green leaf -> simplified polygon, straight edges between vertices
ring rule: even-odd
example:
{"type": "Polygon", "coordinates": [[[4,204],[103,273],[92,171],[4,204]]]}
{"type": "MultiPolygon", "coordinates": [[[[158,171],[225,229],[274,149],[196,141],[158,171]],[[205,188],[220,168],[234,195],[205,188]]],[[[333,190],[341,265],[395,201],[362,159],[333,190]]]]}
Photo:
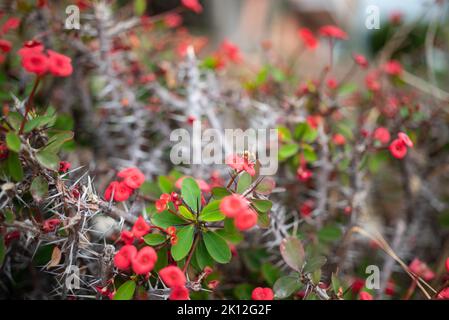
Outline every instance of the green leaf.
{"type": "Polygon", "coordinates": [[[59,166],[59,158],[55,153],[50,151],[45,148],[36,153],[36,157],[40,164],[45,167],[52,170],[57,170],[59,166]]]}
{"type": "Polygon", "coordinates": [[[248,189],[251,184],[252,180],[252,177],[247,172],[243,172],[239,177],[239,179],[237,185],[237,193],[241,194],[248,189]]]}
{"type": "Polygon", "coordinates": [[[285,160],[297,154],[299,147],[297,144],[288,144],[281,146],[279,150],[279,159],[282,160],[280,161],[285,160]]]}
{"type": "Polygon", "coordinates": [[[147,0],[134,0],[134,11],[137,16],[141,16],[145,13],[147,4],[147,0]]]}
{"type": "Polygon", "coordinates": [[[204,242],[208,252],[214,260],[218,262],[223,264],[228,263],[231,259],[231,252],[228,245],[224,239],[220,236],[214,232],[210,231],[203,234],[204,242]]]}
{"type": "Polygon", "coordinates": [[[38,177],[34,178],[31,184],[30,188],[30,192],[35,201],[38,202],[42,201],[46,196],[48,193],[48,182],[41,176],[36,176],[38,177]]]}
{"type": "Polygon", "coordinates": [[[261,267],[261,271],[263,276],[265,280],[269,285],[269,286],[273,286],[277,279],[281,276],[281,272],[279,268],[275,267],[273,264],[269,263],[263,263],[261,267]]]}
{"type": "Polygon", "coordinates": [[[340,228],[334,225],[329,225],[331,226],[326,226],[319,230],[318,232],[318,236],[319,240],[324,241],[333,241],[337,240],[341,237],[342,233],[340,228]]]}
{"type": "Polygon", "coordinates": [[[20,161],[19,156],[18,154],[14,152],[10,152],[8,156],[7,163],[7,165],[8,171],[13,180],[17,181],[21,181],[23,178],[23,170],[22,165],[20,161]]]}
{"type": "Polygon", "coordinates": [[[178,209],[179,213],[185,218],[189,220],[194,220],[195,218],[193,214],[184,206],[180,206],[178,209]]]}
{"type": "Polygon", "coordinates": [[[218,200],[223,198],[226,196],[231,195],[231,191],[230,193],[225,187],[217,187],[213,188],[211,192],[212,192],[213,197],[218,200]]]}
{"type": "Polygon", "coordinates": [[[214,263],[213,259],[208,252],[203,240],[202,240],[198,242],[198,245],[195,251],[195,257],[199,268],[203,269],[207,266],[212,267],[214,263]]]}
{"type": "Polygon", "coordinates": [[[190,226],[179,227],[177,230],[177,234],[178,240],[176,244],[172,246],[171,251],[172,256],[175,261],[179,261],[185,257],[186,257],[192,247],[194,235],[194,225],[188,225],[190,226]]]}
{"type": "Polygon", "coordinates": [[[170,226],[174,226],[184,224],[186,223],[186,221],[171,213],[167,211],[164,211],[160,213],[155,212],[157,213],[152,214],[150,218],[152,223],[156,226],[163,228],[167,228],[170,226]]]}
{"type": "Polygon", "coordinates": [[[243,239],[243,236],[241,232],[237,230],[234,223],[234,219],[226,218],[224,221],[224,229],[218,230],[215,232],[224,239],[231,243],[236,244],[240,243],[243,239]]]}
{"type": "Polygon", "coordinates": [[[17,131],[19,130],[23,119],[23,117],[20,113],[16,112],[11,112],[8,114],[8,118],[9,122],[13,128],[17,131]]]}
{"type": "Polygon", "coordinates": [[[174,186],[172,182],[168,177],[164,176],[159,176],[158,179],[158,185],[160,189],[163,193],[170,193],[174,190],[174,186]]]}
{"type": "Polygon", "coordinates": [[[335,294],[338,294],[339,290],[341,286],[340,280],[338,278],[334,273],[332,273],[331,280],[333,290],[335,294]]]}
{"type": "Polygon", "coordinates": [[[181,192],[182,197],[184,201],[195,213],[199,211],[199,206],[201,199],[201,192],[199,187],[195,180],[192,178],[188,177],[183,179],[182,183],[181,192]]]}
{"type": "Polygon", "coordinates": [[[287,127],[283,126],[280,126],[277,128],[280,135],[282,139],[282,141],[289,141],[293,138],[292,137],[290,130],[287,127]]]}
{"type": "Polygon", "coordinates": [[[264,178],[257,186],[255,190],[258,193],[262,195],[268,195],[272,192],[276,185],[276,184],[273,178],[269,177],[264,177],[264,178]]]}
{"type": "Polygon", "coordinates": [[[39,116],[30,120],[25,124],[24,128],[24,132],[26,132],[27,133],[32,131],[33,129],[44,126],[52,122],[55,118],[53,115],[48,115],[44,116],[39,116]]]}
{"type": "Polygon", "coordinates": [[[257,224],[260,228],[265,229],[269,228],[270,226],[270,217],[268,213],[266,212],[260,212],[259,214],[258,212],[258,217],[257,224]]]}
{"type": "Polygon", "coordinates": [[[159,233],[152,233],[145,235],[143,238],[146,244],[147,244],[151,246],[155,246],[164,243],[166,240],[166,236],[163,235],[159,233]]]}
{"type": "Polygon", "coordinates": [[[318,157],[316,153],[313,149],[314,148],[304,148],[303,151],[304,158],[308,163],[312,163],[318,160],[318,157]]]}
{"type": "Polygon", "coordinates": [[[269,200],[256,199],[251,201],[252,205],[260,212],[264,212],[263,213],[270,211],[270,210],[272,206],[272,202],[269,200]]]}
{"type": "Polygon", "coordinates": [[[327,260],[327,258],[323,256],[316,256],[307,260],[306,264],[304,268],[303,272],[307,273],[311,273],[319,269],[326,264],[327,260]]]}
{"type": "Polygon", "coordinates": [[[241,283],[243,284],[239,284],[234,287],[233,292],[234,296],[239,300],[251,300],[252,290],[253,292],[254,287],[247,283],[241,283]]]}
{"type": "Polygon", "coordinates": [[[114,296],[113,300],[130,300],[133,298],[136,287],[136,283],[134,281],[130,280],[122,284],[118,289],[115,295],[114,296]]]}
{"type": "Polygon", "coordinates": [[[21,145],[21,141],[19,137],[16,133],[12,132],[8,132],[6,136],[6,142],[9,149],[10,150],[18,153],[20,150],[21,145]]]}
{"type": "Polygon", "coordinates": [[[71,131],[61,131],[63,132],[58,132],[51,136],[47,143],[47,145],[41,150],[44,150],[51,153],[55,153],[56,154],[60,149],[64,143],[73,139],[74,133],[71,131]]]}
{"type": "Polygon", "coordinates": [[[298,276],[285,276],[280,278],[274,283],[273,290],[275,294],[276,298],[283,299],[288,297],[302,288],[302,284],[299,280],[298,276]]]}
{"type": "Polygon", "coordinates": [[[212,222],[221,221],[225,219],[225,218],[224,214],[220,211],[219,205],[220,207],[220,200],[213,200],[215,201],[210,201],[203,209],[199,217],[200,221],[212,222]]]}
{"type": "Polygon", "coordinates": [[[280,246],[280,251],[282,256],[284,260],[292,269],[296,271],[300,271],[303,265],[305,256],[304,248],[301,242],[298,238],[292,237],[286,237],[282,242],[280,246]]]}

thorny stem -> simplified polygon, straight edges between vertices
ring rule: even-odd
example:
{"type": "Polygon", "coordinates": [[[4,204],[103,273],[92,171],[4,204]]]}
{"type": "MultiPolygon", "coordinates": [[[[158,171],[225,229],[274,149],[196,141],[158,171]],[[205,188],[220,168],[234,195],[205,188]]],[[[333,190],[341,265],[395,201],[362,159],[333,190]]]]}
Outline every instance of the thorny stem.
{"type": "Polygon", "coordinates": [[[19,131],[19,135],[21,135],[23,133],[24,127],[27,121],[27,117],[32,107],[34,96],[41,78],[41,76],[37,76],[34,83],[32,90],[26,104],[25,108],[25,112],[19,131]]]}
{"type": "Polygon", "coordinates": [[[414,279],[411,284],[407,291],[405,296],[404,296],[403,300],[409,300],[415,291],[418,279],[414,279]]]}
{"type": "Polygon", "coordinates": [[[236,178],[243,170],[241,170],[239,171],[232,176],[231,179],[226,187],[226,189],[229,189],[232,185],[234,182],[236,178]]]}

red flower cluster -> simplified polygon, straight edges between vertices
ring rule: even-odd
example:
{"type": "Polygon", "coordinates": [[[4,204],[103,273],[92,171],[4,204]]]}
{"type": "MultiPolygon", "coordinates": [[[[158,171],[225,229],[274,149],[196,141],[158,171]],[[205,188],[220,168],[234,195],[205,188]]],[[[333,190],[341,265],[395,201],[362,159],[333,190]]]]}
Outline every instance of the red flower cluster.
{"type": "Polygon", "coordinates": [[[413,143],[407,135],[407,134],[401,132],[398,134],[398,138],[392,141],[389,147],[389,149],[391,153],[394,157],[398,159],[402,159],[406,156],[407,152],[407,147],[413,147],[413,143]]]}
{"type": "Polygon", "coordinates": [[[298,35],[303,42],[306,48],[312,50],[317,48],[319,43],[318,42],[317,38],[314,35],[310,29],[306,28],[300,28],[298,31],[298,35]]]}
{"type": "Polygon", "coordinates": [[[238,172],[246,171],[247,172],[252,176],[256,175],[255,174],[255,167],[254,169],[255,163],[251,161],[250,162],[249,155],[246,153],[242,156],[235,154],[228,156],[225,162],[227,165],[234,169],[238,172]]]}
{"type": "Polygon", "coordinates": [[[402,74],[403,70],[402,66],[400,62],[396,60],[390,60],[392,61],[388,61],[383,67],[383,69],[388,75],[395,76],[399,76],[402,74]]]}
{"type": "Polygon", "coordinates": [[[305,166],[301,166],[297,169],[296,173],[298,180],[302,182],[306,182],[310,180],[313,174],[311,170],[308,170],[305,166]]]}
{"type": "Polygon", "coordinates": [[[340,40],[347,40],[348,36],[346,32],[336,26],[332,25],[324,25],[326,26],[322,26],[319,30],[319,33],[321,36],[340,40]]]}
{"type": "Polygon", "coordinates": [[[182,25],[183,21],[182,16],[176,13],[170,13],[165,16],[163,20],[166,25],[170,28],[175,28],[181,25],[182,25]]]}
{"type": "Polygon", "coordinates": [[[223,198],[220,203],[220,209],[222,213],[226,216],[230,218],[234,218],[234,223],[236,228],[242,231],[247,230],[251,228],[257,224],[258,217],[256,213],[249,206],[249,202],[242,196],[238,194],[233,194],[223,198]]]}
{"type": "Polygon", "coordinates": [[[64,173],[68,171],[71,167],[71,163],[66,161],[60,161],[59,166],[59,171],[60,173],[64,173]]]}
{"type": "Polygon", "coordinates": [[[356,64],[360,66],[360,67],[365,69],[366,68],[368,67],[368,62],[365,56],[364,56],[360,54],[353,54],[353,58],[356,64]]]}
{"type": "Polygon", "coordinates": [[[142,172],[138,169],[133,167],[124,169],[117,174],[118,177],[124,179],[121,181],[112,181],[108,186],[105,191],[104,198],[108,201],[110,201],[113,195],[114,200],[118,202],[122,201],[126,201],[132,194],[134,190],[139,188],[143,183],[145,181],[145,177],[142,172]]]}
{"type": "Polygon", "coordinates": [[[446,270],[449,274],[449,258],[447,258],[445,264],[446,270]]]}
{"type": "Polygon", "coordinates": [[[159,271],[159,275],[162,280],[165,284],[167,286],[172,289],[169,298],[171,300],[189,300],[189,293],[187,288],[185,287],[186,283],[186,278],[183,272],[176,266],[167,266],[159,271]]]}
{"type": "Polygon", "coordinates": [[[373,296],[370,293],[363,291],[359,293],[360,300],[373,300],[373,296]]]}
{"type": "Polygon", "coordinates": [[[409,269],[418,276],[422,278],[426,281],[431,281],[435,276],[434,272],[428,267],[426,263],[423,262],[417,258],[415,258],[411,263],[409,266],[409,269]]]}
{"type": "Polygon", "coordinates": [[[273,300],[274,298],[274,294],[271,288],[267,288],[257,287],[252,292],[252,296],[251,294],[252,300],[273,300]]]}
{"type": "Polygon", "coordinates": [[[376,128],[373,134],[373,138],[378,141],[382,144],[387,144],[390,140],[390,134],[387,128],[383,127],[379,127],[377,128],[376,128]]]}
{"type": "Polygon", "coordinates": [[[192,11],[198,14],[202,12],[203,11],[203,7],[201,5],[198,0],[181,0],[183,6],[192,11]]]}
{"type": "Polygon", "coordinates": [[[56,218],[51,218],[53,219],[48,219],[43,222],[42,231],[43,229],[44,233],[54,232],[61,222],[61,220],[56,218]]]}
{"type": "Polygon", "coordinates": [[[157,256],[156,252],[152,247],[148,246],[144,247],[138,251],[134,245],[125,245],[115,254],[114,259],[114,265],[120,270],[127,271],[131,266],[134,273],[141,275],[145,275],[152,271],[157,260],[157,256]]]}
{"type": "Polygon", "coordinates": [[[300,206],[299,210],[302,217],[305,218],[310,217],[315,207],[315,203],[313,200],[309,199],[308,199],[300,206]]]}
{"type": "MultiPolygon", "coordinates": [[[[1,28],[0,33],[0,37],[7,33],[9,31],[18,27],[20,23],[19,19],[12,17],[14,18],[9,18],[3,25],[1,28]]],[[[5,39],[0,38],[0,63],[2,63],[5,59],[4,53],[5,54],[6,54],[11,51],[12,47],[12,46],[11,42],[5,39]]]]}
{"type": "Polygon", "coordinates": [[[21,57],[21,62],[24,69],[28,72],[33,73],[39,76],[42,76],[49,72],[55,76],[62,77],[66,77],[72,74],[73,70],[71,62],[71,58],[52,50],[47,50],[44,53],[44,46],[40,43],[36,41],[29,41],[17,52],[21,57]]]}
{"type": "Polygon", "coordinates": [[[437,298],[439,300],[449,300],[449,287],[448,287],[446,288],[445,288],[438,293],[437,298]]]}
{"type": "Polygon", "coordinates": [[[334,144],[340,146],[344,145],[346,143],[346,139],[345,138],[342,134],[337,133],[333,135],[332,139],[334,144]]]}

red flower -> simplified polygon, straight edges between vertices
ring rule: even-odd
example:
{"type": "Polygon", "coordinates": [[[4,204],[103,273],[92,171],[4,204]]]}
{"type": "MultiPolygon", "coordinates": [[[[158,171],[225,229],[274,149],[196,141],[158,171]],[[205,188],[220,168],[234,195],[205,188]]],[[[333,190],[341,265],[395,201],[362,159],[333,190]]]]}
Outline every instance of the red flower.
{"type": "Polygon", "coordinates": [[[383,127],[380,127],[376,128],[373,134],[373,138],[383,144],[387,144],[390,140],[390,134],[387,128],[383,127]]]}
{"type": "Polygon", "coordinates": [[[335,90],[338,86],[338,83],[336,79],[334,78],[331,78],[327,79],[326,83],[327,87],[331,90],[335,90]]]}
{"type": "Polygon", "coordinates": [[[449,300],[449,287],[446,288],[442,290],[441,291],[438,295],[437,298],[439,300],[449,300]]]}
{"type": "Polygon", "coordinates": [[[27,53],[34,52],[42,53],[44,49],[44,46],[39,41],[32,40],[25,42],[25,43],[22,48],[18,50],[17,54],[23,58],[27,53]]]}
{"type": "Polygon", "coordinates": [[[5,246],[9,246],[10,245],[12,241],[19,239],[20,239],[20,235],[21,235],[20,231],[16,230],[9,232],[4,236],[4,242],[5,246]]]}
{"type": "Polygon", "coordinates": [[[189,300],[189,292],[187,288],[183,286],[178,286],[172,288],[170,293],[169,300],[189,300]]]}
{"type": "Polygon", "coordinates": [[[374,92],[380,91],[381,87],[379,80],[379,76],[377,72],[371,72],[365,76],[365,84],[368,89],[374,92]]]}
{"type": "Polygon", "coordinates": [[[332,139],[335,145],[339,145],[340,146],[345,144],[346,142],[345,137],[341,134],[338,133],[333,135],[332,139]]]}
{"type": "Polygon", "coordinates": [[[179,267],[175,266],[167,266],[159,271],[159,275],[164,283],[165,283],[165,285],[171,288],[177,287],[181,287],[185,286],[186,282],[186,278],[184,274],[180,269],[179,267]]]}
{"type": "Polygon", "coordinates": [[[120,239],[127,245],[131,245],[134,241],[134,236],[132,232],[127,230],[125,230],[121,232],[120,239]]]}
{"type": "Polygon", "coordinates": [[[70,169],[71,165],[71,163],[66,161],[60,161],[59,166],[59,171],[60,173],[64,173],[68,171],[70,169]]]}
{"type": "Polygon", "coordinates": [[[2,29],[2,33],[4,34],[11,30],[18,28],[20,24],[20,19],[13,17],[11,17],[3,24],[2,29]]]}
{"type": "Polygon", "coordinates": [[[272,300],[274,299],[274,295],[272,290],[271,288],[267,288],[257,287],[252,292],[252,296],[251,294],[252,300],[272,300]]]}
{"type": "Polygon", "coordinates": [[[367,68],[368,66],[368,62],[365,56],[364,56],[360,54],[353,54],[353,58],[356,64],[363,68],[367,68]]]}
{"type": "Polygon", "coordinates": [[[247,210],[241,212],[236,216],[234,220],[234,224],[238,230],[243,231],[250,229],[256,225],[258,220],[257,214],[251,209],[247,209],[247,210]]]}
{"type": "Polygon", "coordinates": [[[311,49],[316,49],[318,45],[318,41],[309,28],[300,28],[298,31],[298,36],[300,37],[304,44],[306,48],[311,49]]]}
{"type": "Polygon", "coordinates": [[[121,171],[117,174],[117,176],[124,179],[124,183],[129,187],[132,189],[136,189],[140,187],[144,182],[145,181],[145,177],[143,173],[137,168],[128,168],[121,171]]]}
{"type": "Polygon", "coordinates": [[[21,62],[23,67],[27,72],[34,73],[37,75],[43,75],[48,71],[49,63],[47,56],[33,49],[34,50],[28,50],[24,51],[22,56],[22,60],[21,62]]]}
{"type": "Polygon", "coordinates": [[[132,260],[132,267],[133,271],[137,274],[143,275],[147,274],[153,269],[155,264],[157,260],[157,256],[156,252],[152,247],[148,246],[147,246],[139,250],[139,251],[132,260]]]}
{"type": "Polygon", "coordinates": [[[198,1],[199,0],[181,0],[183,6],[192,11],[198,14],[202,12],[203,9],[201,5],[198,1]]]}
{"type": "Polygon", "coordinates": [[[109,185],[105,191],[104,198],[108,201],[110,201],[112,194],[114,195],[114,200],[118,202],[124,201],[128,199],[131,194],[134,191],[125,184],[122,182],[114,181],[109,184],[109,185]]]}
{"type": "Polygon", "coordinates": [[[399,61],[395,60],[390,60],[392,61],[388,61],[383,67],[383,70],[388,74],[392,76],[399,76],[401,75],[403,71],[402,66],[399,61]]]}
{"type": "Polygon", "coordinates": [[[360,299],[361,300],[373,300],[373,299],[372,295],[367,292],[363,291],[362,292],[361,291],[359,295],[360,299]]]}
{"type": "Polygon", "coordinates": [[[348,38],[348,36],[346,32],[336,26],[332,25],[325,25],[319,29],[319,34],[322,36],[337,39],[343,40],[347,40],[348,38]]]}
{"type": "Polygon", "coordinates": [[[131,265],[132,261],[132,260],[136,255],[137,254],[137,250],[135,246],[131,245],[125,245],[115,254],[114,259],[114,265],[120,270],[124,270],[122,271],[128,270],[131,265]]]}
{"type": "Polygon", "coordinates": [[[301,216],[305,218],[310,216],[313,211],[315,204],[313,200],[308,199],[302,204],[300,208],[300,212],[301,216]]]}
{"type": "Polygon", "coordinates": [[[399,139],[408,147],[413,147],[413,143],[406,133],[400,132],[398,134],[398,139],[399,139]]]}
{"type": "Polygon", "coordinates": [[[140,238],[147,234],[150,230],[150,226],[148,225],[143,217],[144,216],[139,216],[135,223],[134,224],[131,230],[135,238],[140,238]]]}
{"type": "Polygon", "coordinates": [[[309,170],[301,166],[297,168],[296,174],[299,181],[305,182],[309,181],[313,174],[312,171],[309,170]]]}
{"type": "Polygon", "coordinates": [[[393,296],[395,293],[395,283],[391,280],[390,279],[387,283],[387,285],[385,289],[385,294],[391,296],[393,296]]]}
{"type": "Polygon", "coordinates": [[[9,150],[7,146],[4,142],[0,142],[0,160],[3,160],[7,158],[9,153],[9,150]]]}
{"type": "Polygon", "coordinates": [[[220,209],[224,215],[230,218],[234,218],[235,217],[243,211],[244,211],[249,208],[248,207],[248,201],[242,196],[237,194],[233,194],[225,197],[221,200],[220,205],[220,209]]]}
{"type": "Polygon", "coordinates": [[[220,52],[229,60],[233,62],[238,63],[242,61],[242,59],[240,51],[238,47],[233,43],[226,39],[222,42],[222,43],[220,47],[220,52]]]}
{"type": "Polygon", "coordinates": [[[0,39],[0,50],[4,52],[5,53],[7,53],[11,50],[12,46],[10,41],[4,39],[0,39]]]}
{"type": "Polygon", "coordinates": [[[227,157],[225,163],[232,168],[239,172],[244,171],[248,172],[251,176],[255,176],[255,172],[254,163],[250,161],[248,156],[241,156],[236,154],[232,154],[227,157]]]}
{"type": "Polygon", "coordinates": [[[422,278],[426,281],[430,281],[435,278],[435,274],[434,273],[427,265],[427,264],[416,258],[411,262],[409,266],[410,270],[418,276],[422,278]]]}
{"type": "Polygon", "coordinates": [[[43,226],[42,228],[45,233],[52,232],[58,227],[61,222],[61,220],[56,218],[52,218],[54,219],[48,219],[43,222],[43,226]]]}
{"type": "Polygon", "coordinates": [[[155,201],[155,206],[158,212],[161,212],[167,209],[168,207],[168,202],[171,201],[171,196],[168,194],[162,194],[159,199],[155,201]]]}
{"type": "Polygon", "coordinates": [[[356,278],[352,284],[351,287],[351,291],[355,294],[357,294],[364,288],[365,284],[365,280],[361,278],[356,278]]]}
{"type": "Polygon", "coordinates": [[[407,148],[404,142],[400,139],[396,139],[394,140],[393,140],[389,147],[389,149],[391,153],[394,157],[398,159],[402,159],[406,156],[407,152],[407,148]]]}
{"type": "Polygon", "coordinates": [[[64,55],[51,50],[47,50],[48,55],[49,59],[49,71],[54,75],[60,77],[66,77],[72,74],[73,70],[73,68],[71,62],[71,58],[68,57],[64,55]]]}
{"type": "Polygon", "coordinates": [[[322,119],[321,116],[317,115],[309,115],[308,117],[307,115],[306,121],[311,128],[316,129],[317,129],[322,119]]]}
{"type": "Polygon", "coordinates": [[[163,20],[166,25],[170,28],[175,28],[181,25],[183,21],[182,18],[182,16],[176,13],[169,13],[171,14],[167,14],[163,20]]]}

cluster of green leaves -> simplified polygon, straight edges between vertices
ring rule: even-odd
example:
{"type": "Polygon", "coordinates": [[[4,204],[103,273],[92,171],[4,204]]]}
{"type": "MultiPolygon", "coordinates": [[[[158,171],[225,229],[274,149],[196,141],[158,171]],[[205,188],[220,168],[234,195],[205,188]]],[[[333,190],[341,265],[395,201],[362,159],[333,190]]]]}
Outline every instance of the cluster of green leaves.
{"type": "Polygon", "coordinates": [[[279,160],[282,162],[286,162],[294,168],[296,169],[299,164],[298,154],[302,154],[305,160],[310,163],[315,162],[318,158],[315,150],[313,144],[316,140],[318,136],[318,131],[310,126],[307,122],[301,122],[296,125],[296,127],[292,130],[284,126],[277,127],[280,135],[282,143],[279,149],[279,160]]]}
{"type": "MultiPolygon", "coordinates": [[[[20,132],[20,128],[23,121],[23,116],[17,112],[9,112],[5,119],[1,124],[2,128],[6,131],[5,141],[9,151],[7,159],[0,164],[0,171],[15,181],[21,181],[24,176],[24,171],[20,157],[22,150],[22,145],[26,140],[31,141],[30,146],[38,162],[47,169],[54,170],[58,169],[60,158],[59,160],[58,153],[63,147],[67,145],[67,142],[73,139],[73,133],[70,129],[72,124],[66,121],[64,116],[57,116],[53,108],[49,108],[43,115],[34,115],[31,119],[27,119],[24,126],[23,132],[20,132]],[[39,142],[32,142],[37,139],[29,139],[34,133],[47,139],[43,145],[38,145],[39,142]]],[[[40,183],[37,180],[35,187],[40,183]]]]}
{"type": "MultiPolygon", "coordinates": [[[[149,205],[146,210],[152,224],[165,230],[170,227],[176,227],[177,242],[171,246],[167,233],[156,230],[145,236],[144,240],[146,244],[157,248],[159,259],[154,271],[157,271],[166,264],[168,252],[180,267],[184,267],[188,259],[191,267],[198,271],[202,270],[207,266],[213,266],[214,263],[225,264],[230,262],[231,256],[230,244],[239,244],[243,239],[243,234],[236,228],[232,219],[227,218],[220,210],[220,203],[223,198],[234,193],[244,194],[251,188],[260,195],[268,195],[274,187],[274,182],[269,179],[254,185],[255,178],[243,171],[236,180],[235,187],[216,187],[211,190],[210,196],[202,193],[195,179],[188,177],[183,178],[180,190],[180,194],[183,204],[176,208],[172,203],[168,203],[168,209],[158,213],[153,203],[149,205]]],[[[145,183],[141,188],[141,192],[149,197],[159,198],[162,193],[169,194],[173,192],[177,192],[176,183],[182,176],[178,171],[172,171],[166,176],[159,176],[157,181],[145,183]]],[[[269,226],[269,212],[272,206],[271,200],[259,199],[249,199],[251,207],[258,213],[258,223],[260,227],[265,228],[269,226]]],[[[270,265],[265,265],[263,269],[265,275],[272,285],[279,274],[279,270],[270,265]]],[[[260,273],[260,263],[257,263],[257,268],[260,273]]]]}

